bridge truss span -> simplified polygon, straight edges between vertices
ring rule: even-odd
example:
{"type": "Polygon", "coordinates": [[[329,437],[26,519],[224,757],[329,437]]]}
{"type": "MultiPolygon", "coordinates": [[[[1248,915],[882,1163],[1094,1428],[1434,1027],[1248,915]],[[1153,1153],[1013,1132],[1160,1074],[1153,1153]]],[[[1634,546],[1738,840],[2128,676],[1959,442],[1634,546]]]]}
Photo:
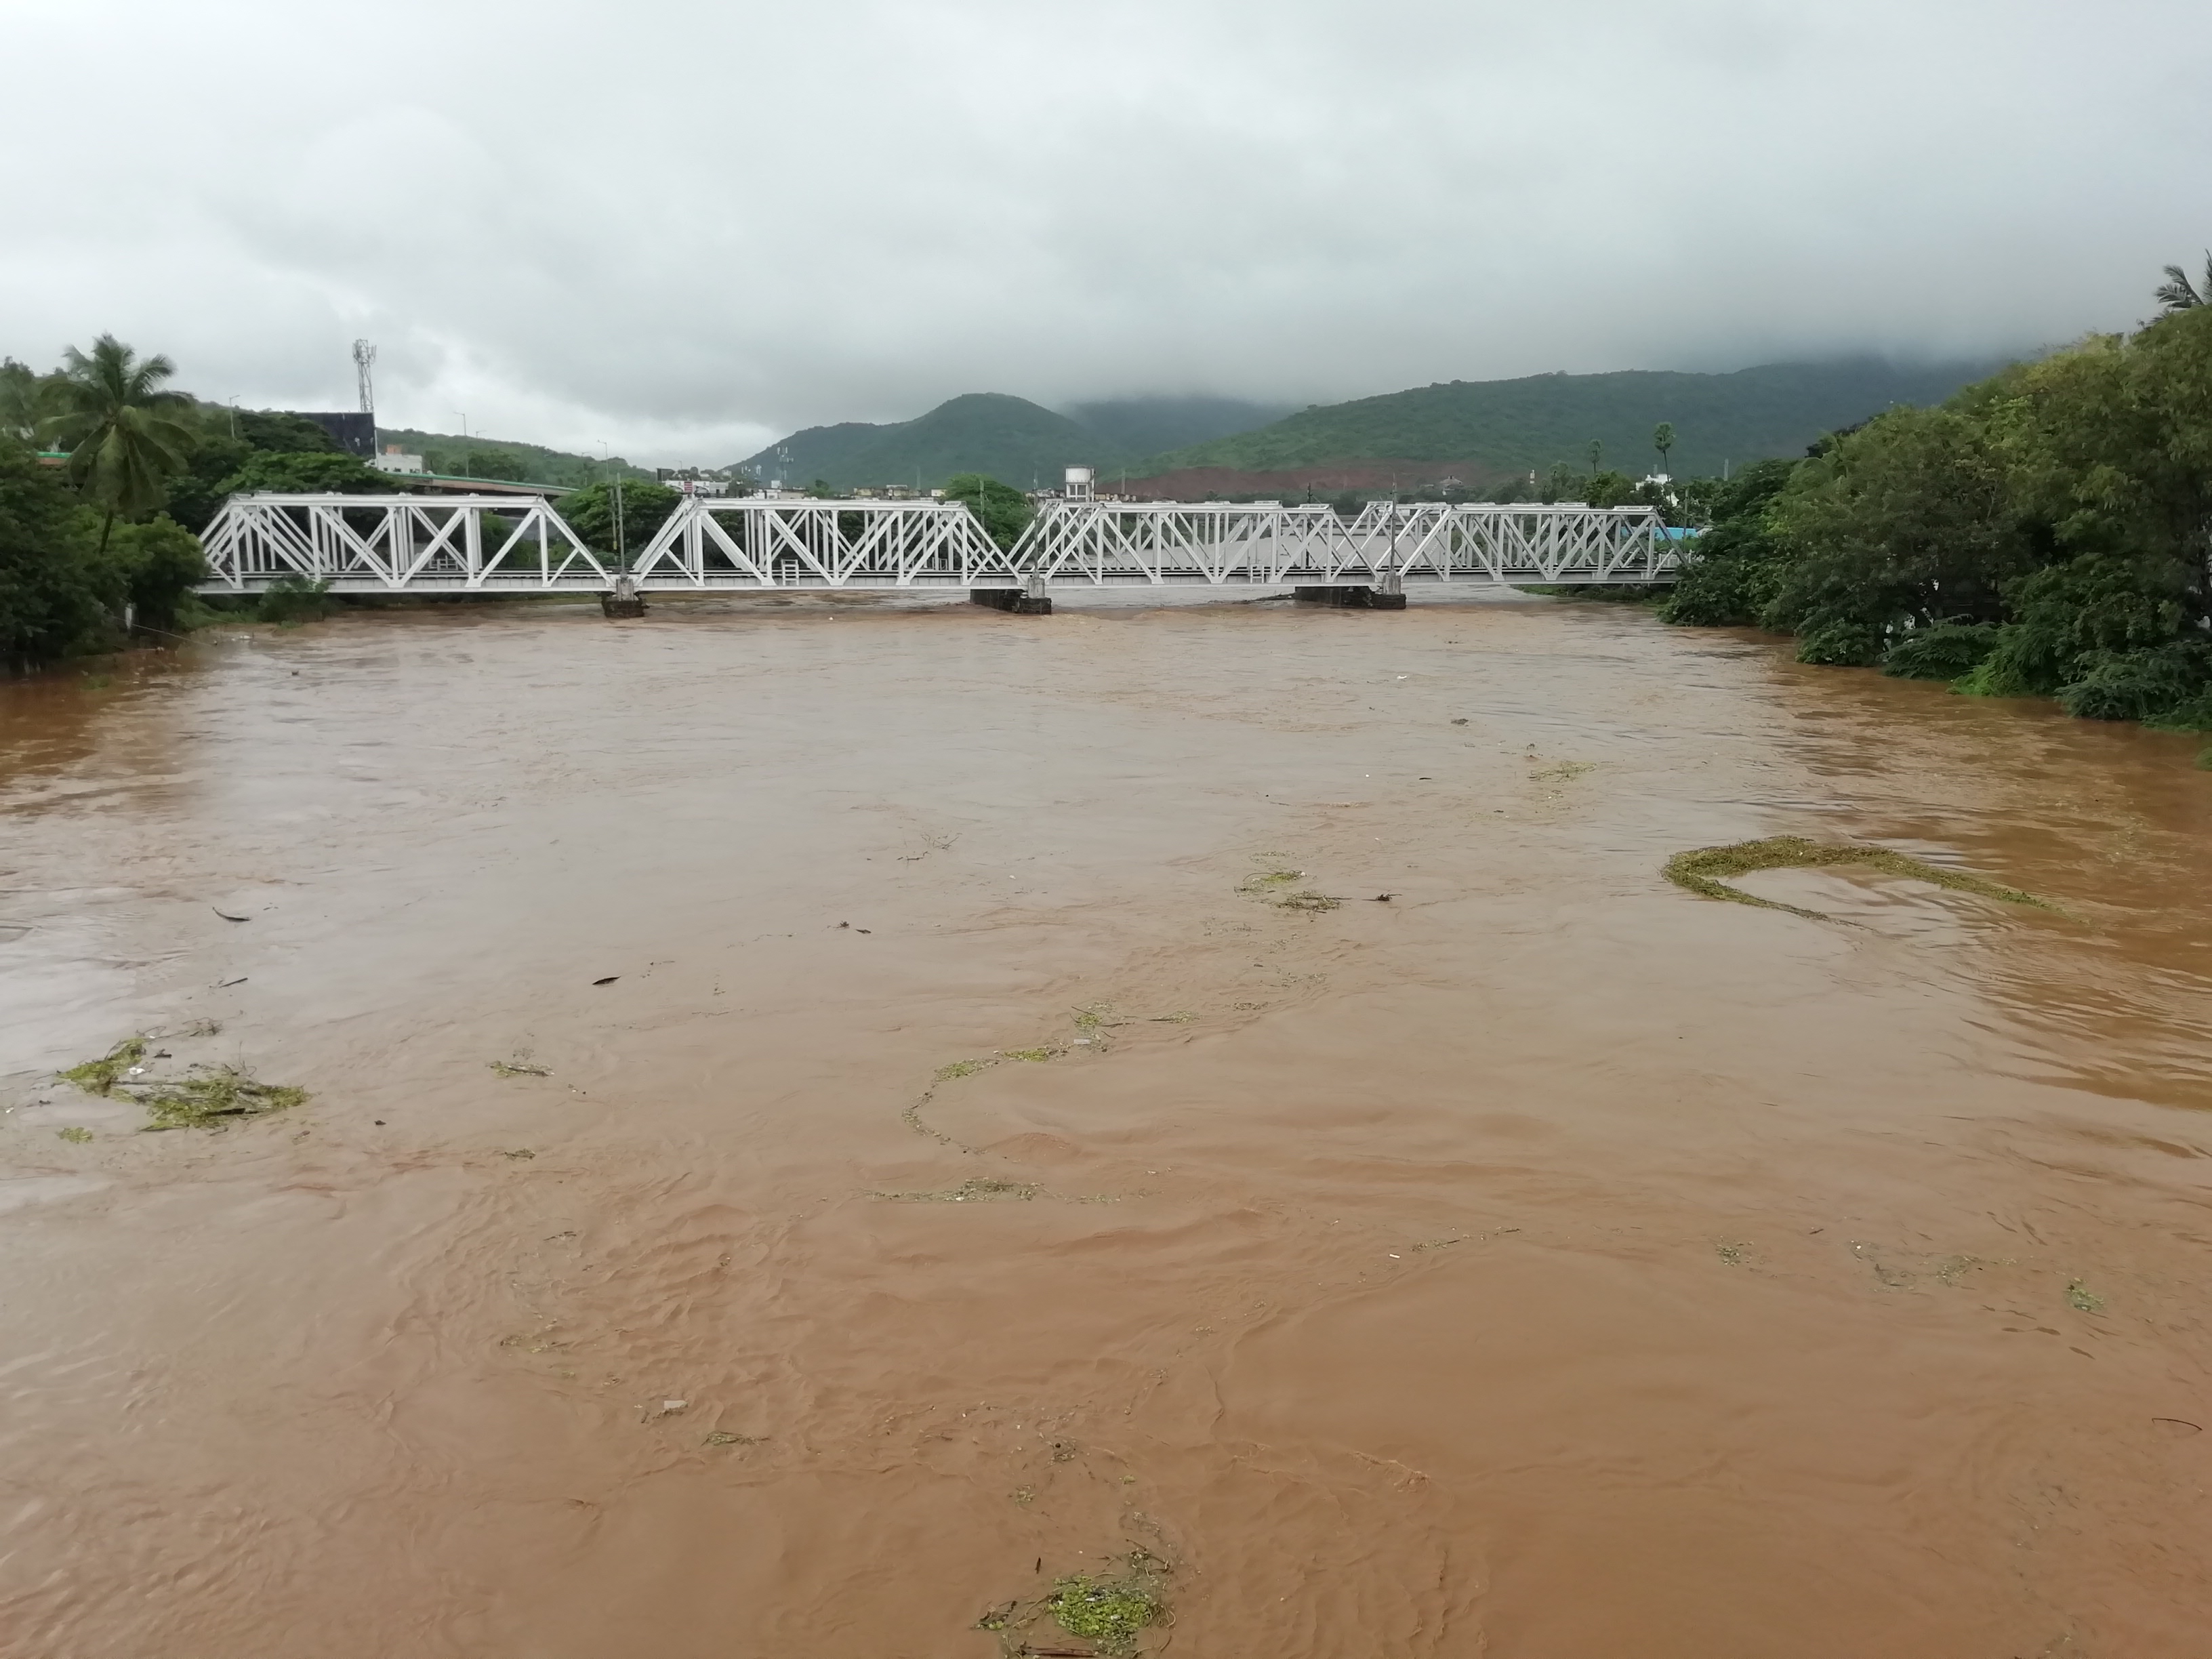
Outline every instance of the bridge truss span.
{"type": "Polygon", "coordinates": [[[538,497],[254,494],[233,497],[204,537],[211,592],[259,591],[286,579],[323,584],[336,592],[610,591],[623,575],[640,592],[823,589],[969,592],[994,604],[1012,596],[1041,606],[1052,588],[1188,586],[1293,586],[1311,593],[1402,592],[1406,584],[1544,585],[1666,583],[1680,562],[1671,536],[1650,508],[1376,502],[1349,523],[1325,505],[1048,501],[1011,550],[1000,549],[963,504],[932,500],[800,500],[688,496],[628,563],[586,545],[547,501],[538,497]]]}
{"type": "Polygon", "coordinates": [[[543,498],[499,495],[433,497],[267,493],[233,496],[201,540],[210,577],[202,590],[212,592],[259,591],[284,580],[321,584],[336,592],[526,592],[562,588],[605,588],[614,580],[611,572],[543,498]]]}
{"type": "Polygon", "coordinates": [[[634,562],[631,572],[640,589],[871,588],[968,588],[1015,586],[1021,580],[1012,554],[997,545],[962,504],[929,500],[802,500],[687,496],[634,562]]]}
{"type": "Polygon", "coordinates": [[[1514,504],[1372,504],[1354,521],[1352,534],[1370,550],[1388,544],[1387,561],[1406,578],[1510,585],[1645,585],[1673,581],[1679,564],[1679,556],[1656,511],[1644,507],[1609,508],[1514,504]]]}

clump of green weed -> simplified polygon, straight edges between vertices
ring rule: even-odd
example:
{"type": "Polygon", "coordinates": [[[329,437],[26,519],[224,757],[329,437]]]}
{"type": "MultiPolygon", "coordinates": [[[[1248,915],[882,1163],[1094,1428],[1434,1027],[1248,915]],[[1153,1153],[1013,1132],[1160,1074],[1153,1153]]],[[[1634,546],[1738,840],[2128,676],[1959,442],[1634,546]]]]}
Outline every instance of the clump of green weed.
{"type": "Polygon", "coordinates": [[[1044,1063],[1060,1056],[1064,1051],[1056,1046],[1046,1045],[1030,1048],[1002,1051],[1006,1059],[1029,1063],[1044,1063]]]}
{"type": "Polygon", "coordinates": [[[1133,1655],[1144,1631],[1164,1621],[1168,1609],[1162,1594],[1162,1565],[1140,1550],[1133,1554],[1127,1570],[1121,1576],[1072,1575],[1058,1578],[1045,1601],[1045,1611],[1070,1635],[1093,1642],[1101,1656],[1133,1655]]]}
{"type": "Polygon", "coordinates": [[[2066,1298],[2069,1305],[2076,1310],[2087,1313],[2096,1313],[2103,1310],[2106,1304],[2101,1297],[2088,1290],[2082,1281],[2076,1279],[2069,1284],[2066,1292],[2066,1298]]]}
{"type": "Polygon", "coordinates": [[[997,1063],[999,1056],[994,1055],[961,1060],[939,1067],[933,1076],[933,1082],[939,1084],[962,1079],[979,1073],[997,1063]]]}
{"type": "Polygon", "coordinates": [[[285,1109],[302,1103],[310,1097],[303,1088],[264,1084],[234,1067],[197,1067],[183,1079],[151,1086],[140,1095],[151,1119],[148,1130],[222,1127],[228,1122],[285,1109]]]}
{"type": "Polygon", "coordinates": [[[149,1051],[146,1038],[134,1036],[118,1043],[106,1055],[61,1072],[58,1076],[86,1091],[102,1097],[111,1095],[116,1085],[126,1077],[131,1068],[141,1064],[149,1051]]]}
{"type": "MultiPolygon", "coordinates": [[[[1024,1634],[1041,1619],[1048,1618],[1069,1636],[1091,1643],[1098,1659],[1126,1659],[1135,1654],[1146,1631],[1169,1623],[1170,1610],[1165,1593],[1169,1570],[1166,1564],[1141,1548],[1131,1552],[1119,1571],[1059,1576],[1046,1595],[1029,1601],[1010,1601],[989,1609],[977,1621],[975,1628],[998,1633],[1003,1653],[1011,1656],[1044,1651],[1024,1634]]],[[[1035,1493],[1025,1486],[1013,1494],[1019,1504],[1035,1493]]]]}
{"type": "Polygon", "coordinates": [[[1675,854],[1662,869],[1666,879],[1701,896],[1781,911],[1813,920],[1833,920],[1824,913],[1759,897],[1729,884],[1725,878],[1769,869],[1859,866],[1927,882],[1946,889],[2039,908],[2054,908],[2036,896],[1967,872],[1936,866],[1884,848],[1814,842],[1798,836],[1779,836],[1719,847],[1706,848],[1675,854]]]}
{"type": "Polygon", "coordinates": [[[521,1060],[495,1060],[488,1063],[489,1068],[503,1079],[520,1076],[547,1077],[551,1075],[550,1068],[521,1060]]]}
{"type": "Polygon", "coordinates": [[[59,1139],[72,1144],[88,1144],[94,1138],[93,1132],[88,1128],[80,1126],[69,1126],[56,1131],[59,1139]]]}
{"type": "Polygon", "coordinates": [[[1340,899],[1310,890],[1290,890],[1294,884],[1305,878],[1306,872],[1285,867],[1263,869],[1247,876],[1239,884],[1239,891],[1277,908],[1310,912],[1322,912],[1339,907],[1340,899]]]}

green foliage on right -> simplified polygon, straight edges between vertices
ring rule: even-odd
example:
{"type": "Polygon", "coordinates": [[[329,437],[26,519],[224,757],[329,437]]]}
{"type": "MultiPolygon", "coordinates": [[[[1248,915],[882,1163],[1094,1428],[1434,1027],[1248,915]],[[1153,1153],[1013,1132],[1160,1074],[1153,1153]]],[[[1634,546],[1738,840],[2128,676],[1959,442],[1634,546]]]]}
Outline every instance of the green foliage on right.
{"type": "Polygon", "coordinates": [[[1979,695],[2054,697],[2073,714],[2212,730],[2212,307],[2174,309],[2130,337],[2103,337],[1965,389],[1938,409],[1897,409],[1822,443],[1807,459],[1750,467],[1725,489],[1662,617],[1698,625],[1756,625],[1795,635],[1807,663],[1881,666],[1897,676],[1949,679],[1979,695]]]}

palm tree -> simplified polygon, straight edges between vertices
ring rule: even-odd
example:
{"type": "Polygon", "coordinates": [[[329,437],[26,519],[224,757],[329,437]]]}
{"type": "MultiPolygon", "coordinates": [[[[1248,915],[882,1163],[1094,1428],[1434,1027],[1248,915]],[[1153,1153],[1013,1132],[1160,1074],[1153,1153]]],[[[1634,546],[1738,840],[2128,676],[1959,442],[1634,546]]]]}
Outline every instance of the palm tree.
{"type": "Polygon", "coordinates": [[[1668,456],[1676,440],[1675,430],[1671,422],[1662,422],[1655,427],[1652,441],[1660,459],[1660,471],[1663,474],[1667,471],[1668,456]]]}
{"type": "Polygon", "coordinates": [[[2204,287],[2201,289],[2194,285],[2185,270],[2179,265],[2169,264],[2163,269],[2171,280],[2156,289],[2154,295],[2162,304],[2164,314],[2170,315],[2203,306],[2212,305],[2212,251],[2208,251],[2204,287]]]}
{"type": "Polygon", "coordinates": [[[1599,471],[1602,454],[1602,441],[1592,441],[1589,446],[1591,477],[1595,477],[1599,471]]]}
{"type": "Polygon", "coordinates": [[[163,502],[167,478],[185,470],[194,434],[168,412],[191,404],[186,394],[161,388],[175,373],[172,361],[159,354],[143,359],[109,333],[96,339],[89,356],[71,346],[49,395],[56,411],[40,424],[41,435],[70,453],[69,474],[82,497],[105,508],[100,550],[104,553],[115,518],[149,512],[163,502]]]}

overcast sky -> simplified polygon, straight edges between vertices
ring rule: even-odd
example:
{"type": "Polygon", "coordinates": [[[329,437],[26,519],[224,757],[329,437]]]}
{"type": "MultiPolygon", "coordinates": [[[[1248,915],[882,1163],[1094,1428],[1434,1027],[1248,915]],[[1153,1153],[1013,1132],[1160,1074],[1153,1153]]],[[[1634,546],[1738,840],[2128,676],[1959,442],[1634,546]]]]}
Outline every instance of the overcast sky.
{"type": "Polygon", "coordinates": [[[787,3],[188,0],[0,0],[0,350],[41,367],[103,330],[174,357],[191,390],[252,406],[352,407],[351,340],[374,339],[385,423],[483,432],[661,463],[727,461],[807,423],[905,418],[964,390],[1005,390],[1049,403],[1157,392],[1328,401],[1438,380],[1630,368],[1723,368],[1869,348],[1909,357],[2010,349],[2136,322],[2168,260],[2200,267],[2212,234],[2212,4],[2204,0],[791,0],[787,3]]]}

